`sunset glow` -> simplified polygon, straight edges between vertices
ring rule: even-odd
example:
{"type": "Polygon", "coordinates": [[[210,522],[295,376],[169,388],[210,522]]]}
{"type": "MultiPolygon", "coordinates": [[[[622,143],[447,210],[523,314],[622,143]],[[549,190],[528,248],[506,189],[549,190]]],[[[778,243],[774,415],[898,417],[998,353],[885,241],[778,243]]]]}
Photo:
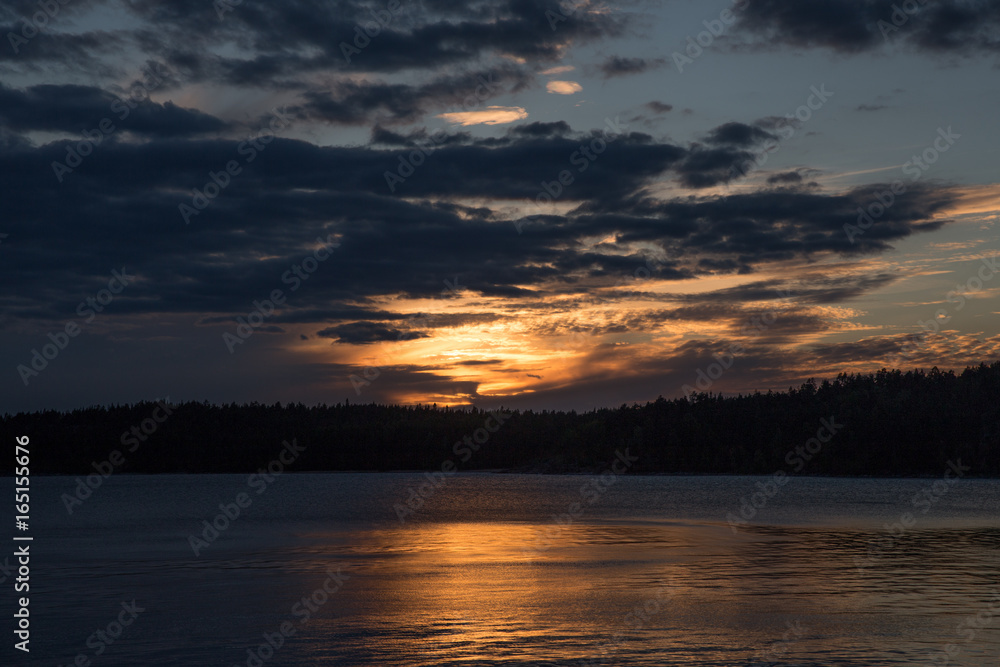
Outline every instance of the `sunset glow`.
{"type": "MultiPolygon", "coordinates": [[[[585,2],[565,16],[505,4],[485,13],[442,8],[395,16],[383,27],[315,15],[325,36],[286,41],[288,15],[277,8],[226,11],[203,20],[185,19],[154,39],[136,28],[145,18],[98,3],[68,10],[81,25],[116,25],[115,57],[96,47],[84,57],[64,59],[38,39],[23,45],[24,60],[5,69],[0,110],[6,187],[14,204],[0,249],[17,289],[6,298],[4,338],[10,372],[4,396],[12,407],[65,406],[144,395],[217,400],[302,400],[583,409],[681,396],[717,363],[726,372],[701,385],[723,393],[776,389],[849,371],[973,364],[997,356],[1000,192],[995,165],[991,58],[966,34],[959,67],[904,30],[892,52],[849,22],[832,31],[748,5],[722,34],[690,43],[723,9],[691,6],[631,8],[585,2]],[[82,331],[55,360],[34,355],[70,323],[82,331]],[[135,277],[100,310],[86,304],[115,280],[113,270],[135,277]],[[107,117],[108,136],[92,145],[78,133],[107,117]],[[147,369],[122,381],[111,370],[120,364],[147,369]],[[494,42],[467,38],[466,29],[495,36],[494,42]],[[780,56],[796,48],[795,71],[780,56]]],[[[73,39],[67,24],[47,28],[53,40],[73,39]]]]}

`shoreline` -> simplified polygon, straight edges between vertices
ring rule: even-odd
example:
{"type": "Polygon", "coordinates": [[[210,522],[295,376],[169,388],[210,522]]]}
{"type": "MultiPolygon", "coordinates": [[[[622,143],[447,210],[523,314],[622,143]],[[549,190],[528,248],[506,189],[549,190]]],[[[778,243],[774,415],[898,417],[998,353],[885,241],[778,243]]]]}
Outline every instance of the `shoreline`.
{"type": "MultiPolygon", "coordinates": [[[[604,470],[547,472],[534,470],[499,469],[456,471],[447,475],[511,475],[534,476],[565,476],[582,477],[600,475],[604,470]]],[[[773,473],[688,472],[631,472],[620,475],[624,477],[741,477],[768,478],[773,477],[773,473]]],[[[923,475],[845,475],[823,474],[792,474],[788,478],[831,479],[888,480],[913,479],[917,480],[940,479],[940,475],[929,474],[923,475]]],[[[281,475],[332,474],[383,474],[416,475],[435,472],[435,469],[415,469],[411,470],[284,470],[281,475]]],[[[238,475],[253,474],[257,471],[238,471],[202,472],[180,471],[158,472],[116,472],[113,476],[156,476],[179,475],[238,475]]],[[[91,470],[74,473],[33,473],[32,478],[71,478],[95,473],[91,470]]],[[[1000,476],[981,476],[966,474],[962,479],[979,480],[1000,480],[1000,476]]],[[[13,474],[3,473],[0,477],[14,477],[13,474]]]]}

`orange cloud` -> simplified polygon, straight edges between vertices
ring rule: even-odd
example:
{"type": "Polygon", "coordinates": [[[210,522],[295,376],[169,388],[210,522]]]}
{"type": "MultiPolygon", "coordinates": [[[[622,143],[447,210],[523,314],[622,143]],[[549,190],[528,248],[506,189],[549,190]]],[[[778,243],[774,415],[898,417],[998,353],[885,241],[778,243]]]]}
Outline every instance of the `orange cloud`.
{"type": "Polygon", "coordinates": [[[527,118],[530,114],[522,107],[491,106],[482,110],[439,114],[438,117],[459,125],[466,126],[483,124],[488,125],[506,124],[527,118]]]}
{"type": "Polygon", "coordinates": [[[571,95],[583,91],[582,87],[579,83],[572,81],[549,81],[546,86],[548,92],[551,93],[563,95],[571,95]]]}

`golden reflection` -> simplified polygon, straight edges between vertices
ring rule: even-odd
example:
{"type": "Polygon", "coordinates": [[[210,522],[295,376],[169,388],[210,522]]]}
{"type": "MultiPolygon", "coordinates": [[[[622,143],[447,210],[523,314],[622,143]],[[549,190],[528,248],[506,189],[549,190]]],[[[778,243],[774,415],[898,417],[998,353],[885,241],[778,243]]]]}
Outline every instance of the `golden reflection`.
{"type": "Polygon", "coordinates": [[[595,638],[604,637],[607,645],[616,633],[634,630],[626,619],[633,606],[655,598],[660,619],[665,621],[683,598],[683,588],[666,590],[663,583],[674,576],[658,564],[655,572],[636,572],[633,567],[593,570],[594,565],[619,558],[624,541],[600,528],[570,525],[543,554],[530,549],[552,524],[472,523],[409,524],[398,528],[376,530],[363,536],[380,559],[377,591],[372,591],[383,623],[401,628],[393,650],[431,660],[532,659],[582,660],[595,657],[595,638]]]}
{"type": "MultiPolygon", "coordinates": [[[[975,585],[973,576],[965,592],[941,591],[929,597],[925,584],[932,571],[948,566],[964,578],[989,566],[988,542],[976,547],[957,529],[917,530],[875,565],[858,571],[857,561],[880,531],[846,524],[817,527],[747,526],[734,533],[726,523],[632,520],[622,523],[577,521],[562,525],[553,521],[509,523],[459,521],[421,524],[419,518],[403,526],[355,532],[339,542],[367,565],[367,572],[358,571],[351,590],[352,600],[363,600],[355,613],[323,626],[345,653],[378,656],[393,664],[457,664],[487,660],[505,664],[574,664],[580,660],[606,659],[608,664],[725,664],[771,642],[791,613],[814,630],[822,622],[825,632],[811,632],[795,650],[806,656],[829,650],[828,635],[853,634],[858,613],[877,614],[878,636],[904,637],[909,616],[898,614],[901,605],[925,618],[948,617],[975,585]],[[372,643],[358,629],[377,628],[385,643],[372,643]]],[[[981,540],[984,534],[977,528],[968,533],[981,540]]]]}

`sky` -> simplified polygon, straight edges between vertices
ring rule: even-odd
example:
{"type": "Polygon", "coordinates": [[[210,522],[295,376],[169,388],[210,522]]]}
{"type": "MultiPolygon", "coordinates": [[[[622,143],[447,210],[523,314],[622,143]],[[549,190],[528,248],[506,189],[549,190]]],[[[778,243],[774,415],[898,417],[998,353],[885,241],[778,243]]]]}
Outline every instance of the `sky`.
{"type": "Polygon", "coordinates": [[[0,411],[62,409],[163,398],[217,402],[391,403],[582,410],[689,395],[780,390],[811,379],[888,368],[956,369],[997,359],[1000,348],[998,109],[1000,102],[1000,3],[982,0],[666,0],[659,2],[516,0],[285,0],[55,0],[41,3],[12,0],[0,6],[0,272],[5,288],[0,295],[0,411]]]}

